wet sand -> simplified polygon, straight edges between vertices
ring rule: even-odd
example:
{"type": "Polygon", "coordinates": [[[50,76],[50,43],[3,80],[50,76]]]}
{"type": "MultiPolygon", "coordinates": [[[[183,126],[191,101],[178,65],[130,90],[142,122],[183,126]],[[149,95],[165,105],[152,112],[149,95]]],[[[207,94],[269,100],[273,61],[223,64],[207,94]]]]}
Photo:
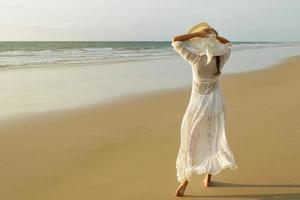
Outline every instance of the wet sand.
{"type": "MultiPolygon", "coordinates": [[[[164,90],[160,92],[132,96],[109,103],[96,105],[70,110],[42,113],[0,122],[0,195],[2,200],[56,200],[133,199],[176,199],[174,193],[179,184],[176,179],[175,161],[179,147],[180,124],[190,96],[191,88],[172,90],[164,90]]],[[[281,200],[300,199],[300,147],[300,56],[287,59],[281,63],[266,69],[244,73],[225,75],[220,78],[220,86],[225,102],[227,116],[226,135],[238,166],[237,170],[226,169],[216,176],[212,176],[213,187],[205,188],[202,182],[204,175],[193,175],[184,195],[193,199],[274,199],[281,200]]]]}

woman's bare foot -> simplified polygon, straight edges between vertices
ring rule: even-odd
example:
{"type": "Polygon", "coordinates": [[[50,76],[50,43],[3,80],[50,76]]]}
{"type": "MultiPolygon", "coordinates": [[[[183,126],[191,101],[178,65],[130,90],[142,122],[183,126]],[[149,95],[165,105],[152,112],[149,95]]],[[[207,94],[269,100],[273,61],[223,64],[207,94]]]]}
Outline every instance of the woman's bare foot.
{"type": "Polygon", "coordinates": [[[186,179],[185,182],[180,185],[176,191],[175,196],[183,196],[187,185],[188,183],[188,182],[186,179]]]}
{"type": "Polygon", "coordinates": [[[210,187],[211,185],[211,174],[207,174],[204,180],[203,181],[205,187],[210,187]]]}

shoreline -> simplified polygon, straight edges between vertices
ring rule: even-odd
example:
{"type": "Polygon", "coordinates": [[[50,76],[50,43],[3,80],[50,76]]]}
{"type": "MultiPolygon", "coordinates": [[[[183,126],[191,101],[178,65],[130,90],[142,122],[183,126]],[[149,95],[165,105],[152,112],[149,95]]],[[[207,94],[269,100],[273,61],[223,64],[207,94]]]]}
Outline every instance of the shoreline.
{"type": "MultiPolygon", "coordinates": [[[[94,105],[98,103],[105,103],[133,95],[144,95],[151,94],[155,95],[156,92],[177,89],[182,89],[191,85],[192,75],[190,65],[174,52],[174,58],[106,65],[101,66],[93,65],[82,67],[73,67],[69,68],[65,66],[52,68],[47,66],[40,68],[35,68],[20,70],[5,70],[0,72],[0,78],[4,84],[0,85],[1,96],[0,115],[0,121],[10,118],[12,119],[18,116],[30,114],[73,109],[84,106],[94,105]]],[[[290,57],[299,53],[300,48],[299,44],[294,46],[268,47],[260,49],[251,49],[239,51],[233,51],[230,59],[223,69],[223,76],[239,73],[249,72],[263,69],[281,62],[283,58],[290,57]]]]}
{"type": "MultiPolygon", "coordinates": [[[[103,100],[98,102],[88,103],[90,104],[79,105],[76,107],[67,108],[63,108],[45,111],[35,112],[31,112],[27,114],[21,114],[16,116],[12,116],[7,118],[1,118],[0,121],[4,123],[16,120],[22,120],[26,118],[32,118],[47,115],[58,114],[64,112],[74,112],[87,109],[92,109],[95,107],[104,107],[109,106],[113,104],[118,104],[124,101],[128,102],[141,97],[147,98],[148,97],[160,95],[166,93],[172,93],[182,91],[191,90],[192,84],[192,79],[188,86],[183,86],[175,88],[166,88],[158,89],[151,91],[146,91],[133,94],[124,94],[117,97],[109,98],[107,100],[103,100]]],[[[244,71],[232,73],[223,74],[219,79],[220,82],[222,79],[226,79],[237,76],[250,74],[254,73],[258,73],[261,71],[269,70],[273,68],[279,67],[290,60],[297,59],[300,55],[295,56],[291,56],[282,60],[275,64],[270,65],[260,69],[254,69],[250,71],[244,71]]]]}
{"type": "MultiPolygon", "coordinates": [[[[92,199],[155,199],[174,199],[175,191],[179,184],[176,179],[175,162],[180,140],[180,124],[190,96],[191,87],[171,90],[151,95],[131,95],[127,99],[117,100],[108,105],[93,105],[70,110],[48,112],[14,120],[0,124],[0,156],[1,160],[0,171],[0,192],[3,199],[15,200],[92,199]]],[[[216,176],[211,176],[215,187],[207,188],[202,187],[203,175],[193,174],[185,196],[214,199],[232,198],[237,199],[254,198],[261,199],[265,198],[294,199],[300,198],[299,173],[300,160],[295,158],[299,155],[300,133],[300,92],[300,67],[300,56],[295,56],[271,67],[255,71],[222,76],[220,85],[226,108],[226,135],[238,166],[237,170],[226,169],[216,176]]]]}

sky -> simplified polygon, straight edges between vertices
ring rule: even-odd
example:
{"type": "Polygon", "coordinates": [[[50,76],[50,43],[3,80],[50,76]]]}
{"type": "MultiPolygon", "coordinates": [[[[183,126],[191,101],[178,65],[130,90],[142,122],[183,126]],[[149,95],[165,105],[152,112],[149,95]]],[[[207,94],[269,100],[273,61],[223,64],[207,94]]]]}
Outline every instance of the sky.
{"type": "Polygon", "coordinates": [[[176,0],[0,0],[0,22],[1,28],[0,37],[0,41],[79,41],[170,41],[174,36],[186,33],[191,26],[204,21],[213,26],[221,35],[232,41],[284,41],[289,42],[296,41],[300,41],[300,0],[294,0],[176,0]]]}

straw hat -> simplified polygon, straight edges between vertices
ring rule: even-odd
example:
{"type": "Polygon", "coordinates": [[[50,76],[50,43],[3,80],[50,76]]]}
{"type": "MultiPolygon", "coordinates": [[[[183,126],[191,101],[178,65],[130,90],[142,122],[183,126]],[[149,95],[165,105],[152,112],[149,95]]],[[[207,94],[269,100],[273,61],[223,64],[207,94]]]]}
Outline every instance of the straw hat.
{"type": "MultiPolygon", "coordinates": [[[[223,54],[227,52],[227,50],[226,45],[222,44],[216,37],[217,35],[214,33],[210,33],[207,38],[197,37],[192,38],[188,40],[191,45],[192,46],[193,46],[200,55],[205,55],[207,56],[207,60],[206,64],[208,64],[211,60],[213,56],[218,56],[223,54]]],[[[207,28],[211,28],[213,29],[214,28],[207,23],[203,22],[198,24],[197,24],[192,27],[188,30],[188,33],[195,33],[207,28]]]]}

